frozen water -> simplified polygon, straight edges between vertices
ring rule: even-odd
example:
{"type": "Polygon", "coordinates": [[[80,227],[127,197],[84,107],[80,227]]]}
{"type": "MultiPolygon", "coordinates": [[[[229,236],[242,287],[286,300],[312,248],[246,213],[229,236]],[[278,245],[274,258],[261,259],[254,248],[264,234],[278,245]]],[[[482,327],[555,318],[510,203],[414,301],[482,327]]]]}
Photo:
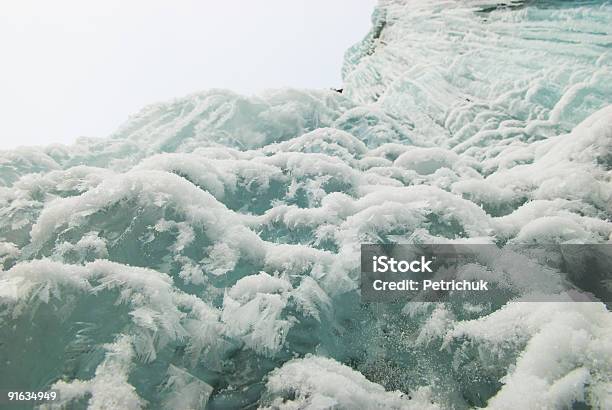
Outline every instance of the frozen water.
{"type": "Polygon", "coordinates": [[[444,304],[368,305],[359,303],[359,245],[366,242],[437,243],[609,243],[612,238],[612,5],[600,1],[524,2],[382,0],[374,12],[372,31],[345,54],[343,93],[317,90],[274,90],[249,99],[225,90],[213,90],[146,107],[107,139],[81,139],[74,145],[25,148],[0,153],[0,381],[5,388],[60,391],[61,401],[49,407],[90,408],[345,408],[567,408],[580,405],[604,408],[612,403],[612,317],[603,303],[562,303],[565,281],[556,270],[535,264],[529,272],[516,267],[517,254],[504,254],[477,268],[512,289],[505,298],[467,302],[457,299],[444,304]],[[547,303],[524,302],[532,292],[549,299],[547,303]]]}

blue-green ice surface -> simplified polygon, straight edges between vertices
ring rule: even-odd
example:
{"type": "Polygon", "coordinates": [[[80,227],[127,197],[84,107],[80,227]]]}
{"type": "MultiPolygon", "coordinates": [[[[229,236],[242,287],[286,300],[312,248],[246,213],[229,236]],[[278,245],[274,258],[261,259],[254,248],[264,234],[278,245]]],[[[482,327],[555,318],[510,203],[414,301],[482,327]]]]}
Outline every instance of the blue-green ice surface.
{"type": "Polygon", "coordinates": [[[499,298],[452,297],[444,303],[363,304],[359,292],[359,247],[361,243],[447,243],[512,245],[610,242],[612,229],[612,6],[608,2],[381,0],[374,12],[371,32],[345,54],[342,91],[281,89],[248,98],[225,90],[211,90],[143,108],[107,139],[80,139],[74,143],[0,152],[0,388],[32,391],[57,390],[60,399],[42,407],[77,409],[256,409],[435,409],[483,407],[505,409],[609,408],[612,401],[612,317],[604,303],[562,303],[567,283],[551,261],[516,263],[521,254],[506,254],[470,267],[507,290],[499,298]],[[528,302],[534,295],[548,303],[528,302]]]}

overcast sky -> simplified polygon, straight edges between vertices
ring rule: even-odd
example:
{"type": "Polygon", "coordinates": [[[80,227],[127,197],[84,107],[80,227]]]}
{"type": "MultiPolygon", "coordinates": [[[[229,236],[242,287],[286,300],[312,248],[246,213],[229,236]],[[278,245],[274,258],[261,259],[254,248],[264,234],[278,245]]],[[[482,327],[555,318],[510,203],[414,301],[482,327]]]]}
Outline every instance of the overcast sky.
{"type": "Polygon", "coordinates": [[[367,33],[375,0],[234,0],[212,1],[193,0],[161,1],[154,0],[46,1],[14,0],[0,3],[0,148],[61,142],[69,143],[79,136],[101,137],[110,134],[131,114],[148,104],[210,88],[227,88],[249,95],[264,89],[286,86],[314,88],[341,86],[340,71],[344,51],[367,33]]]}

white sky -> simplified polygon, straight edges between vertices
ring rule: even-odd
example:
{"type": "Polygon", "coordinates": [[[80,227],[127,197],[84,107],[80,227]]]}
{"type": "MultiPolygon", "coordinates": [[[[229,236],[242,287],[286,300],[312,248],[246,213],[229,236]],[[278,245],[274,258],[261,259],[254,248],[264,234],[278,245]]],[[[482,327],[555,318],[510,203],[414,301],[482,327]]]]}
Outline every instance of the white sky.
{"type": "Polygon", "coordinates": [[[51,1],[7,0],[0,3],[0,149],[24,145],[47,144],[53,142],[69,143],[79,136],[101,137],[110,134],[131,114],[148,104],[210,88],[226,88],[249,94],[268,88],[282,87],[327,88],[341,85],[340,71],[344,51],[367,33],[375,0],[158,0],[55,0],[51,1]]]}

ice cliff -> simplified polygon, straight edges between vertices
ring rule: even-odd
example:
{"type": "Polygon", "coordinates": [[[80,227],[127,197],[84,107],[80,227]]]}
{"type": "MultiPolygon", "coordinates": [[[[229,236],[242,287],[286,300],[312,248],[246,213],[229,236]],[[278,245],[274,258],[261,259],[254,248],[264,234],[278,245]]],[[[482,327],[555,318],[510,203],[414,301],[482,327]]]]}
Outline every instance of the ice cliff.
{"type": "Polygon", "coordinates": [[[519,272],[510,259],[480,267],[507,281],[514,291],[506,299],[436,304],[361,304],[359,294],[359,244],[380,242],[417,243],[609,243],[612,237],[612,5],[598,1],[526,1],[497,5],[487,1],[382,0],[374,12],[371,32],[345,54],[343,91],[278,90],[247,98],[225,90],[212,90],[144,108],[107,139],[81,139],[73,145],[24,148],[0,153],[0,377],[3,387],[33,390],[58,389],[61,400],[49,408],[285,408],[289,409],[456,408],[610,408],[612,401],[612,316],[603,303],[557,302],[558,289],[547,282],[524,287],[525,272],[519,272]],[[547,295],[548,303],[518,302],[532,291],[547,295]]]}

